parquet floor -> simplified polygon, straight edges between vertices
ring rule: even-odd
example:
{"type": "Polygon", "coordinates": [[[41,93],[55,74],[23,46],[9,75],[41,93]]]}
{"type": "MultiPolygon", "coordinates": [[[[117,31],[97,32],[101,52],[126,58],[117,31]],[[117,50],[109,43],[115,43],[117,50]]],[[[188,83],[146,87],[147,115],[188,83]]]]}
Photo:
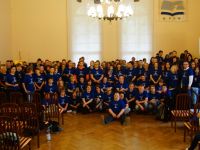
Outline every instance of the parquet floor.
{"type": "MultiPolygon", "coordinates": [[[[42,131],[40,141],[41,145],[39,150],[184,150],[189,144],[189,139],[188,137],[186,143],[183,142],[183,127],[181,127],[182,123],[178,125],[179,127],[176,133],[175,133],[173,128],[171,128],[170,123],[165,123],[155,120],[154,116],[146,115],[132,115],[130,124],[126,126],[121,126],[119,122],[114,122],[108,125],[102,125],[101,122],[100,114],[90,114],[86,115],[78,114],[65,114],[65,125],[63,126],[64,130],[57,134],[52,134],[52,142],[47,142],[45,133],[42,131]]],[[[36,149],[36,138],[33,139],[32,145],[32,149],[36,149]]]]}

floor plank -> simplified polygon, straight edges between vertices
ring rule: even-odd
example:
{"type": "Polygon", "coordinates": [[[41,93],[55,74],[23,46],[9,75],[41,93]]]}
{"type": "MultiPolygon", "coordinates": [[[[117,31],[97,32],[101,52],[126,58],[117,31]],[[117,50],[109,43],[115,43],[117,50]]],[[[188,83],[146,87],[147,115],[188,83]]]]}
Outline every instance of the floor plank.
{"type": "MultiPolygon", "coordinates": [[[[131,119],[130,124],[126,126],[122,126],[119,122],[114,122],[108,125],[102,125],[101,122],[100,114],[90,114],[86,115],[78,114],[65,114],[65,125],[63,126],[64,130],[57,134],[52,134],[52,141],[47,142],[45,132],[41,132],[41,146],[39,150],[76,150],[139,150],[184,150],[189,144],[189,139],[188,137],[186,143],[183,142],[183,131],[182,122],[177,125],[179,126],[176,133],[175,133],[173,128],[171,128],[170,123],[165,123],[155,120],[154,116],[146,115],[131,115],[131,119]]],[[[36,146],[36,137],[32,143],[33,149],[37,149],[36,146]]]]}

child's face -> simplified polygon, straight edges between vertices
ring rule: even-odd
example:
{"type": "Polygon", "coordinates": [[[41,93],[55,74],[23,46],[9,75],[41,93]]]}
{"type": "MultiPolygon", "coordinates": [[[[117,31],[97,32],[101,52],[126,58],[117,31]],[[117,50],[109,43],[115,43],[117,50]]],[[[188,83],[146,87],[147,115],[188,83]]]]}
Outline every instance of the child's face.
{"type": "Polygon", "coordinates": [[[17,68],[17,71],[21,71],[22,69],[21,65],[20,67],[19,65],[17,68]]]}
{"type": "Polygon", "coordinates": [[[103,83],[106,83],[107,82],[107,78],[104,77],[103,79],[103,83]]]}
{"type": "Polygon", "coordinates": [[[35,72],[37,75],[41,73],[40,72],[37,68],[35,71],[35,72]]]}
{"type": "Polygon", "coordinates": [[[111,94],[111,90],[109,90],[111,89],[107,90],[107,94],[110,95],[111,94]]]}
{"type": "Polygon", "coordinates": [[[150,89],[151,93],[155,93],[155,87],[152,86],[150,89]]]}
{"type": "Polygon", "coordinates": [[[16,68],[14,67],[11,68],[11,73],[14,74],[15,74],[16,70],[16,68]]]}
{"type": "Polygon", "coordinates": [[[65,91],[63,91],[65,90],[61,91],[61,96],[65,96],[65,91]]]}
{"type": "Polygon", "coordinates": [[[129,87],[130,90],[133,90],[134,88],[134,84],[130,84],[129,87]]]}
{"type": "Polygon", "coordinates": [[[144,87],[145,86],[141,85],[138,87],[139,92],[142,93],[143,93],[144,89],[144,87]]]}
{"type": "Polygon", "coordinates": [[[50,73],[54,73],[54,68],[50,68],[50,73]]]}
{"type": "Polygon", "coordinates": [[[120,97],[119,94],[120,93],[115,93],[114,96],[114,100],[117,101],[118,101],[120,97]]]}
{"type": "Polygon", "coordinates": [[[122,83],[124,82],[124,77],[122,76],[119,77],[119,82],[122,83]]]}
{"type": "Polygon", "coordinates": [[[80,83],[84,83],[84,78],[80,78],[80,83]]]}
{"type": "Polygon", "coordinates": [[[91,91],[91,86],[88,86],[87,88],[87,92],[90,93],[91,91]]]}
{"type": "Polygon", "coordinates": [[[101,93],[99,92],[101,91],[99,87],[96,88],[97,93],[101,93]]]}
{"type": "Polygon", "coordinates": [[[167,91],[167,87],[165,86],[162,87],[162,92],[166,92],[167,91]]]}
{"type": "Polygon", "coordinates": [[[49,84],[53,84],[53,79],[49,79],[48,82],[49,84]]]}
{"type": "Polygon", "coordinates": [[[124,98],[124,94],[122,92],[120,95],[120,99],[123,100],[124,98]]]}
{"type": "Polygon", "coordinates": [[[163,86],[163,82],[159,82],[159,86],[163,86]]]}

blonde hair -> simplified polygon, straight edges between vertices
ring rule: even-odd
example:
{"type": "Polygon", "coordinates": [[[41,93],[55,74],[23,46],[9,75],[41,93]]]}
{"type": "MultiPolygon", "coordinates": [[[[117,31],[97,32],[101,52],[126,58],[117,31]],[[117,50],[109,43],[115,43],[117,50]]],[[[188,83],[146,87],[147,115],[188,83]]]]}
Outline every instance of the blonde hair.
{"type": "Polygon", "coordinates": [[[172,73],[176,73],[178,70],[178,66],[176,65],[172,65],[171,69],[170,69],[172,73]]]}

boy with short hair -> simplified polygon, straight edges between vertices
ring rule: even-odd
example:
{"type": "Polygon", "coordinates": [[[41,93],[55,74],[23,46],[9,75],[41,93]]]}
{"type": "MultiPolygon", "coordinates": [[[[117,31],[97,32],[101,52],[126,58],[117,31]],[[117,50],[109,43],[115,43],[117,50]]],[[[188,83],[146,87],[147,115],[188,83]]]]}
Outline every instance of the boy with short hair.
{"type": "Polygon", "coordinates": [[[144,89],[144,85],[142,84],[141,83],[138,87],[138,92],[136,94],[136,108],[135,106],[136,110],[137,111],[147,111],[148,105],[148,95],[146,91],[144,89]]]}

